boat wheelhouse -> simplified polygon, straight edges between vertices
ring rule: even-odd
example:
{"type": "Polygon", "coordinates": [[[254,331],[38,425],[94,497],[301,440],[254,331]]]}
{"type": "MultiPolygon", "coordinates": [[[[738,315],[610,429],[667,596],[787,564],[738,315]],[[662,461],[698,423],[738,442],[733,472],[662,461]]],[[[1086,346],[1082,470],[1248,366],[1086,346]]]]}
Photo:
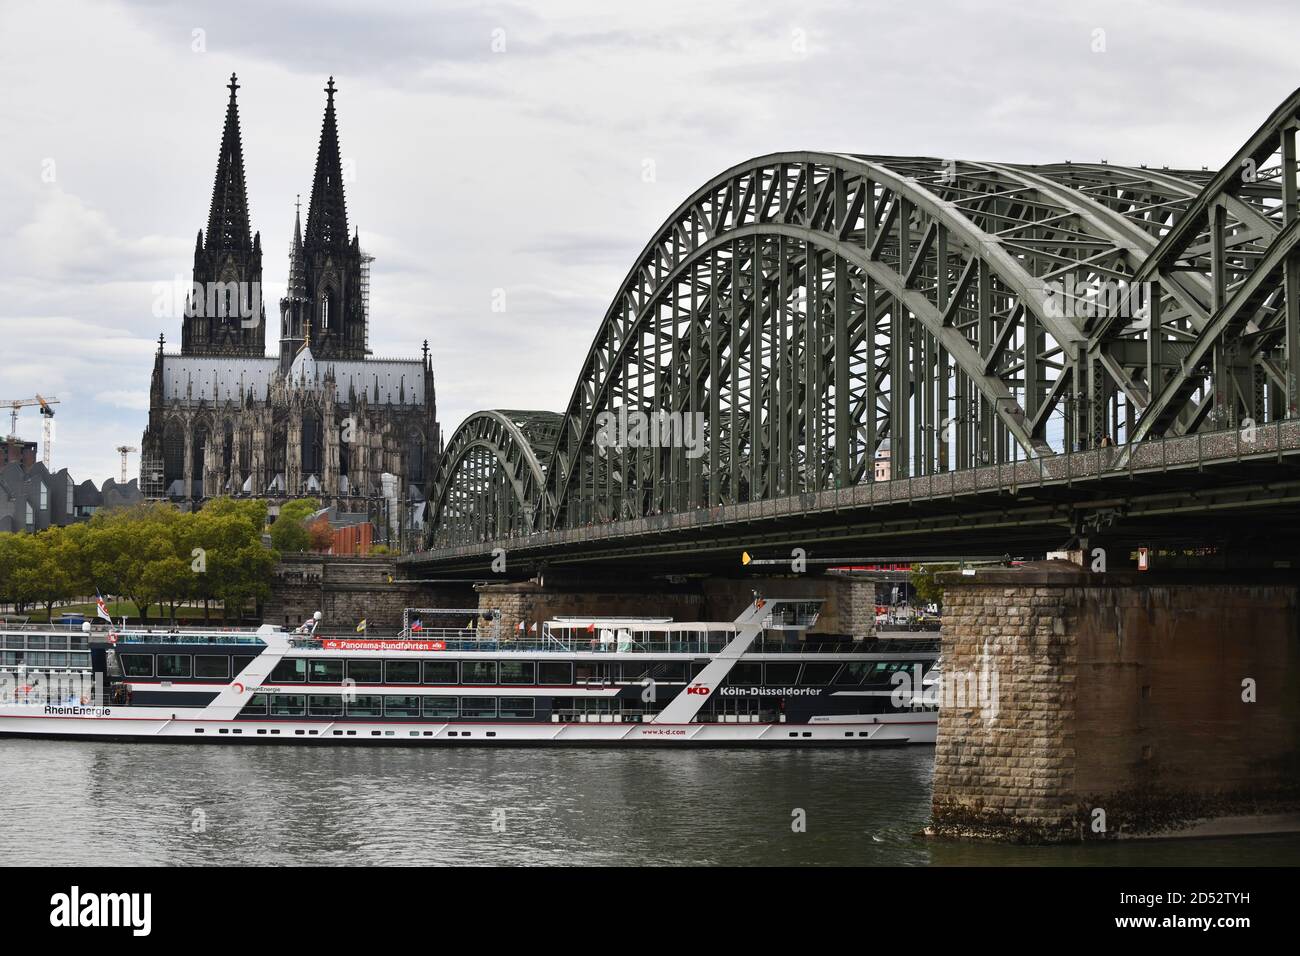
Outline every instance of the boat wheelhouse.
{"type": "Polygon", "coordinates": [[[125,631],[91,640],[91,657],[104,689],[91,704],[0,705],[0,733],[188,741],[542,744],[829,746],[934,743],[937,713],[921,699],[922,682],[938,655],[934,639],[849,640],[808,634],[819,613],[819,601],[759,599],[732,622],[677,622],[668,618],[562,617],[525,631],[502,634],[499,619],[476,611],[409,610],[400,633],[387,637],[283,631],[267,624],[255,631],[125,631]],[[466,626],[430,626],[430,621],[471,616],[466,626]]]}

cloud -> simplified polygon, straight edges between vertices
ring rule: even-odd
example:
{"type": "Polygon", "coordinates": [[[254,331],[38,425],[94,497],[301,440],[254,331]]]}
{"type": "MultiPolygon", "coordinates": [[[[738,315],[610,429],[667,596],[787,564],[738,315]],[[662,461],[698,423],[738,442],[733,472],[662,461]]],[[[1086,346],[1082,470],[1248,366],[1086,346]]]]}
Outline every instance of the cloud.
{"type": "MultiPolygon", "coordinates": [[[[1198,168],[1222,164],[1294,86],[1294,43],[1300,12],[1279,0],[1255,3],[1250,18],[1216,3],[1102,0],[1087,6],[958,0],[930,4],[661,0],[652,6],[559,0],[545,7],[505,2],[357,4],[347,0],[93,3],[54,0],[5,8],[0,40],[0,143],[0,333],[5,393],[57,392],[60,452],[96,481],[118,472],[116,444],[138,444],[157,335],[179,341],[180,320],[153,315],[154,284],[189,276],[195,232],[205,226],[230,72],[240,75],[239,103],[253,228],[261,233],[268,304],[275,304],[285,281],[296,194],[309,194],[327,75],[337,77],[341,147],[358,172],[347,188],[349,217],[373,255],[371,344],[378,355],[412,356],[428,338],[435,363],[441,418],[447,431],[480,407],[563,408],[602,318],[637,253],[684,198],[721,171],[758,154],[805,149],[1020,162],[1091,160],[1198,168]],[[497,288],[507,290],[507,312],[491,311],[497,288]],[[47,158],[56,161],[54,182],[41,178],[47,158]]],[[[267,345],[279,335],[273,306],[267,345]]]]}

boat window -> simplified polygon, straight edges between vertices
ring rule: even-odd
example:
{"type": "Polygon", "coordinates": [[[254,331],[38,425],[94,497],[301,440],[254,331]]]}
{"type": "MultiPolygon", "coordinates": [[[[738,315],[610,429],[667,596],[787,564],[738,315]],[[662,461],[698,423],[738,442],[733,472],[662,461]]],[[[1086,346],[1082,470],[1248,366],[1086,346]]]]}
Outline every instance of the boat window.
{"type": "Polygon", "coordinates": [[[386,683],[411,685],[420,683],[421,671],[421,662],[417,660],[397,661],[384,661],[385,679],[386,683]]]}
{"type": "Polygon", "coordinates": [[[762,669],[762,663],[758,661],[740,661],[733,666],[727,677],[727,683],[733,686],[742,685],[759,685],[763,684],[762,669]]]}
{"type": "Polygon", "coordinates": [[[446,718],[454,718],[458,716],[458,697],[424,697],[423,702],[423,712],[425,717],[446,718]]]}
{"type": "Polygon", "coordinates": [[[864,679],[864,683],[871,684],[890,684],[890,676],[896,671],[906,666],[900,662],[894,661],[890,662],[880,661],[871,666],[864,679]]]}
{"type": "Polygon", "coordinates": [[[67,637],[61,636],[51,636],[48,640],[48,648],[52,650],[64,650],[68,649],[68,641],[67,637]]]}
{"type": "Polygon", "coordinates": [[[796,684],[801,664],[795,662],[767,662],[765,666],[765,684],[770,685],[789,685],[796,684]]]}
{"type": "Polygon", "coordinates": [[[270,695],[270,715],[275,716],[304,716],[306,707],[306,695],[292,694],[286,695],[282,694],[270,695]]]}
{"type": "Polygon", "coordinates": [[[271,683],[305,682],[307,660],[303,658],[287,658],[280,661],[272,671],[269,679],[271,683]]]}
{"type": "Polygon", "coordinates": [[[694,660],[689,663],[689,679],[692,680],[699,675],[710,662],[706,661],[694,660]]]}
{"type": "Polygon", "coordinates": [[[533,719],[535,715],[535,703],[533,698],[523,697],[501,697],[499,701],[499,714],[501,718],[506,719],[510,718],[517,719],[533,719]]]}
{"type": "Polygon", "coordinates": [[[863,676],[872,666],[870,662],[857,661],[845,664],[835,680],[835,685],[856,685],[861,683],[863,676]]]}
{"type": "Polygon", "coordinates": [[[445,661],[425,661],[423,667],[424,684],[445,685],[453,685],[458,683],[458,666],[456,661],[452,660],[445,661]]]}
{"type": "Polygon", "coordinates": [[[232,671],[233,675],[237,676],[256,658],[252,656],[238,655],[232,656],[232,671]]]}
{"type": "Polygon", "coordinates": [[[157,676],[171,678],[186,678],[190,676],[191,670],[191,660],[190,655],[167,654],[158,654],[156,658],[157,676]]]}
{"type": "Polygon", "coordinates": [[[365,717],[378,717],[382,715],[382,697],[378,695],[359,695],[346,703],[346,711],[348,716],[365,717]]]}
{"type": "Polygon", "coordinates": [[[254,694],[241,711],[241,716],[265,716],[267,713],[268,699],[269,695],[261,694],[254,694]]]}
{"type": "Polygon", "coordinates": [[[42,635],[29,635],[27,644],[28,648],[39,649],[46,649],[46,637],[42,635]]]}
{"type": "Polygon", "coordinates": [[[125,676],[132,677],[153,677],[153,655],[147,654],[122,654],[120,656],[125,676]]]}
{"type": "Polygon", "coordinates": [[[573,685],[573,668],[570,662],[539,662],[538,667],[538,683],[544,685],[573,685]]]}
{"type": "Polygon", "coordinates": [[[223,655],[195,655],[194,662],[194,677],[199,678],[212,678],[225,680],[229,678],[230,659],[223,655]]]}
{"type": "Polygon", "coordinates": [[[343,712],[342,698],[336,695],[309,695],[308,700],[309,715],[314,716],[341,716],[343,712]]]}
{"type": "Polygon", "coordinates": [[[619,669],[619,681],[627,683],[638,683],[647,678],[649,666],[649,662],[643,661],[623,662],[617,665],[619,669]]]}
{"type": "Polygon", "coordinates": [[[687,678],[687,667],[685,661],[663,661],[656,663],[652,675],[653,679],[660,682],[673,681],[684,682],[687,678]]]}
{"type": "Polygon", "coordinates": [[[811,662],[804,665],[800,683],[804,685],[828,685],[832,684],[841,666],[838,662],[811,662]]]}
{"type": "Polygon", "coordinates": [[[535,682],[535,663],[530,661],[504,661],[499,663],[499,678],[501,684],[517,684],[530,685],[535,682]]]}
{"type": "Polygon", "coordinates": [[[309,682],[315,684],[341,684],[344,677],[344,662],[340,660],[321,660],[311,659],[309,663],[309,682]]]}
{"type": "Polygon", "coordinates": [[[382,661],[376,660],[348,660],[347,665],[347,673],[349,678],[358,684],[382,684],[382,661]]]}
{"type": "Polygon", "coordinates": [[[384,700],[385,714],[391,717],[420,717],[420,698],[416,696],[386,696],[384,700]]]}
{"type": "Polygon", "coordinates": [[[496,667],[496,661],[461,661],[461,668],[462,684],[497,684],[496,667]]]}
{"type": "Polygon", "coordinates": [[[496,699],[484,697],[463,697],[460,699],[461,705],[461,716],[465,718],[493,718],[497,717],[496,708],[496,699]]]}

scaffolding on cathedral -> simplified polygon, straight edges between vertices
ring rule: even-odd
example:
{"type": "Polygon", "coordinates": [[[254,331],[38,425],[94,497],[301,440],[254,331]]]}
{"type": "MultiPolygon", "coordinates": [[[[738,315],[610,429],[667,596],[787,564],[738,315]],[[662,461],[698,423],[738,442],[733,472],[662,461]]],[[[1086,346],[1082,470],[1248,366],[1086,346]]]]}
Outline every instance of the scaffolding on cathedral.
{"type": "Polygon", "coordinates": [[[155,453],[142,454],[140,462],[140,489],[143,496],[146,500],[162,500],[166,498],[165,491],[163,461],[161,456],[155,453]]]}
{"type": "Polygon", "coordinates": [[[363,251],[361,255],[360,286],[360,296],[361,306],[364,323],[364,352],[368,355],[371,351],[369,345],[370,295],[370,288],[371,266],[375,257],[363,251]]]}

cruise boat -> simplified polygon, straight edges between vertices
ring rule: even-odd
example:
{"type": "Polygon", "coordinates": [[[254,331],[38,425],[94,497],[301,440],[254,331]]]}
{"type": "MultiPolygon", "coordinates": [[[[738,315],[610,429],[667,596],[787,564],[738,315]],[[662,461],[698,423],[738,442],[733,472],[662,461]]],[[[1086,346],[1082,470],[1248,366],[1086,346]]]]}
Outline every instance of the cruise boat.
{"type": "Polygon", "coordinates": [[[318,634],[318,617],[293,633],[267,624],[255,630],[118,631],[91,635],[89,642],[94,688],[87,693],[55,696],[0,694],[0,735],[191,742],[375,743],[417,745],[869,746],[935,743],[937,708],[920,691],[938,655],[938,640],[923,638],[872,640],[822,639],[807,633],[817,620],[820,601],[757,598],[734,622],[675,622],[669,618],[565,617],[510,635],[501,634],[499,618],[481,618],[479,611],[407,610],[401,632],[390,637],[318,634]],[[472,614],[470,627],[431,627],[426,619],[472,614]]]}

